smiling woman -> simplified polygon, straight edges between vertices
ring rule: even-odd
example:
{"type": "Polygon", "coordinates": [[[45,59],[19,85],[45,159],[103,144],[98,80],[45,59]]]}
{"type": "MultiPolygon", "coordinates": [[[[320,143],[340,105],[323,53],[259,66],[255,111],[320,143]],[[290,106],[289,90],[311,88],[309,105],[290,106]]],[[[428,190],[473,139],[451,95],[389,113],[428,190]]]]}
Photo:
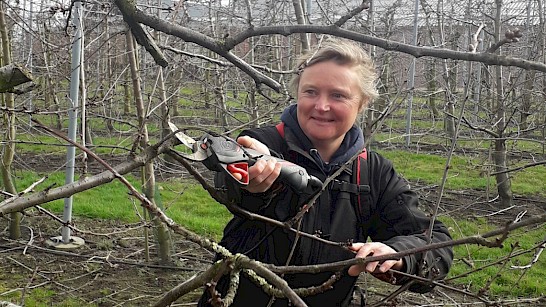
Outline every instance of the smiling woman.
{"type": "MultiPolygon", "coordinates": [[[[366,272],[381,280],[401,284],[408,282],[399,272],[416,275],[424,262],[429,270],[421,277],[441,279],[447,274],[453,259],[452,248],[442,248],[427,252],[396,257],[391,254],[424,246],[427,242],[438,243],[451,239],[447,228],[436,219],[433,223],[418,207],[418,197],[394,170],[391,162],[374,152],[367,153],[365,172],[361,171],[361,160],[350,160],[364,150],[364,138],[361,130],[355,123],[357,117],[377,95],[373,63],[366,52],[357,44],[348,40],[330,39],[321,44],[314,50],[302,56],[297,74],[290,84],[298,102],[285,109],[281,117],[284,127],[284,136],[273,126],[243,131],[237,141],[243,146],[263,153],[275,155],[305,168],[308,174],[321,180],[334,179],[313,204],[308,204],[308,198],[278,181],[282,164],[273,159],[259,160],[248,169],[249,184],[243,188],[223,173],[218,173],[216,183],[234,203],[244,209],[285,223],[297,215],[303,217],[294,224],[300,225],[297,231],[313,235],[303,237],[257,219],[250,220],[236,214],[226,227],[220,244],[234,253],[241,253],[259,261],[276,265],[312,265],[372,256],[385,256],[385,260],[347,267],[335,274],[331,272],[287,274],[282,275],[291,288],[321,287],[330,289],[302,298],[308,306],[348,306],[352,298],[352,291],[360,272],[366,272]],[[365,181],[358,181],[361,175],[370,177],[365,181]],[[361,207],[360,195],[367,199],[361,207]],[[347,164],[352,165],[347,170],[340,169],[347,164]],[[311,239],[318,236],[322,241],[311,239]]],[[[274,297],[265,292],[246,275],[241,275],[238,290],[231,306],[287,306],[291,303],[285,298],[274,297]]],[[[230,279],[227,273],[214,284],[214,289],[206,289],[199,304],[204,307],[218,302],[228,291],[230,279]]],[[[427,292],[433,287],[429,284],[413,283],[408,289],[417,292],[427,292]]]]}

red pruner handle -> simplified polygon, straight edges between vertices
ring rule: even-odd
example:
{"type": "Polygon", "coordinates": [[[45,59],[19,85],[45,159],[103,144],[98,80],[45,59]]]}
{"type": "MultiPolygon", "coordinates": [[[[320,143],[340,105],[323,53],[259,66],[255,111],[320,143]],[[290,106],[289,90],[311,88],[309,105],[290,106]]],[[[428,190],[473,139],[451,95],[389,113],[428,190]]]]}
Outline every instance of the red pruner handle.
{"type": "Polygon", "coordinates": [[[231,176],[238,181],[245,185],[248,185],[249,181],[248,172],[248,163],[244,162],[240,162],[242,163],[235,163],[229,164],[227,165],[227,169],[231,176]],[[242,175],[240,180],[234,177],[234,174],[238,174],[242,175]]]}

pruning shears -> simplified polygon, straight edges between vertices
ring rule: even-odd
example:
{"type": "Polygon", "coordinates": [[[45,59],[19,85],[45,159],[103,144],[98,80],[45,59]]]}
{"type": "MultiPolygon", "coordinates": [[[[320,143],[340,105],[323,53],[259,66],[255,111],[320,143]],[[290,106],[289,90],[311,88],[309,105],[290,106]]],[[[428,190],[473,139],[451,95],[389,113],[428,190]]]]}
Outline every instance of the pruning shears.
{"type": "MultiPolygon", "coordinates": [[[[169,122],[170,128],[177,139],[192,153],[175,152],[180,156],[191,161],[202,162],[208,169],[218,172],[222,172],[226,174],[241,186],[245,186],[249,184],[248,168],[254,164],[259,159],[263,159],[267,160],[273,157],[248,148],[245,148],[236,142],[223,136],[205,133],[198,141],[179,130],[173,123],[169,122]]],[[[296,192],[309,195],[313,194],[322,188],[322,182],[317,178],[308,174],[303,167],[282,159],[275,158],[282,166],[280,174],[277,180],[288,185],[296,192]]]]}

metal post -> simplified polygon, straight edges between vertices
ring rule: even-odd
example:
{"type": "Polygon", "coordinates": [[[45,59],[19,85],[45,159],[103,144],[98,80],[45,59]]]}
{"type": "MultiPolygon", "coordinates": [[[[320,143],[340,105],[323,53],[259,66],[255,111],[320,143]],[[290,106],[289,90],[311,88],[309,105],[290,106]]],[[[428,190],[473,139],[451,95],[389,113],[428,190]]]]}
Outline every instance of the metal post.
{"type": "MultiPolygon", "coordinates": [[[[74,39],[72,46],[71,74],[70,89],[70,98],[69,119],[68,136],[70,140],[76,140],[77,130],[77,121],[79,102],[80,65],[81,64],[82,40],[82,29],[81,18],[82,10],[81,1],[76,0],[74,3],[74,24],[76,29],[74,39]]],[[[66,225],[62,227],[62,243],[70,243],[70,229],[67,225],[71,222],[73,196],[64,199],[64,204],[63,221],[66,225]]],[[[75,146],[69,145],[67,152],[67,161],[65,177],[65,184],[69,184],[74,182],[75,152],[75,146]]]]}
{"type": "MultiPolygon", "coordinates": [[[[411,135],[412,106],[414,90],[415,84],[414,86],[416,60],[417,59],[413,58],[410,68],[408,80],[409,95],[408,98],[406,117],[406,147],[410,147],[411,135]]],[[[413,45],[417,45],[418,27],[419,2],[419,0],[415,0],[415,4],[413,24],[414,25],[413,38],[413,45]]]]}

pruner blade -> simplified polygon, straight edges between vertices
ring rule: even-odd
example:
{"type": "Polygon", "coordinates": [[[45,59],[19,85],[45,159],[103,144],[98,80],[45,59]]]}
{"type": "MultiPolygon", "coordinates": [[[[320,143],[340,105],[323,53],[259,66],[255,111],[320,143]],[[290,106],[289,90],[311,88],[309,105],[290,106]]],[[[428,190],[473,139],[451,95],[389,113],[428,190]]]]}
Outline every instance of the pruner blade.
{"type": "Polygon", "coordinates": [[[200,145],[201,142],[197,141],[191,137],[187,135],[178,129],[176,125],[169,121],[168,123],[171,131],[175,133],[175,137],[188,149],[193,153],[187,154],[189,153],[176,152],[181,156],[187,159],[194,161],[202,161],[208,158],[209,154],[207,152],[206,148],[200,145]]]}

